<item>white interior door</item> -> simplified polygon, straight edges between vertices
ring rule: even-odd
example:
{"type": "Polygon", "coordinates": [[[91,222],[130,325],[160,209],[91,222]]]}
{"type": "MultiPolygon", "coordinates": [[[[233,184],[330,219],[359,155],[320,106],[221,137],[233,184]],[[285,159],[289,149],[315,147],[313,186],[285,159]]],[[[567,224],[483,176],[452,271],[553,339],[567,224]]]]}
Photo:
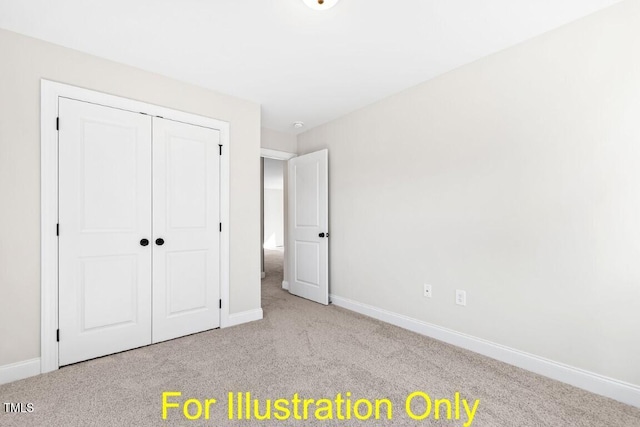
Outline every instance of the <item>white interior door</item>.
{"type": "Polygon", "coordinates": [[[59,139],[59,366],[149,344],[151,343],[151,274],[152,246],[141,239],[151,240],[151,118],[144,115],[68,99],[59,98],[60,125],[59,139]]]}
{"type": "Polygon", "coordinates": [[[290,293],[323,304],[328,305],[328,239],[329,235],[328,222],[328,149],[296,157],[289,161],[288,185],[289,203],[289,243],[290,293]]]}
{"type": "Polygon", "coordinates": [[[220,319],[219,298],[219,208],[219,152],[220,132],[216,130],[164,119],[153,118],[153,156],[154,160],[153,197],[153,237],[154,241],[153,274],[153,343],[217,327],[220,319]]]}

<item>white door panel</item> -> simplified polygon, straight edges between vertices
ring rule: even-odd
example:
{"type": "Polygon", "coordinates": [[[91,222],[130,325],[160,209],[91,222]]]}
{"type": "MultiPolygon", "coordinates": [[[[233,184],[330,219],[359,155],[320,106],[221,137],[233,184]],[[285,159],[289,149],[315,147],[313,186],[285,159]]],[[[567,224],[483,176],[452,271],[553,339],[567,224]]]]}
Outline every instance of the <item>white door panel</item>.
{"type": "Polygon", "coordinates": [[[297,157],[289,160],[288,188],[290,197],[289,204],[289,214],[290,282],[290,287],[289,291],[293,294],[327,305],[328,302],[328,150],[322,150],[317,152],[297,157]]]}
{"type": "Polygon", "coordinates": [[[296,254],[295,275],[296,281],[303,283],[307,285],[316,287],[320,286],[320,261],[321,243],[319,242],[296,241],[294,250],[296,254]]]}
{"type": "Polygon", "coordinates": [[[151,246],[142,247],[139,240],[151,237],[151,119],[147,116],[73,100],[61,98],[59,104],[60,121],[59,144],[59,325],[61,336],[59,348],[59,364],[64,365],[148,344],[151,342],[151,246]]]}
{"type": "Polygon", "coordinates": [[[154,145],[153,214],[154,227],[153,300],[153,343],[213,328],[219,326],[219,144],[220,138],[219,131],[154,117],[153,130],[154,145]],[[157,245],[155,239],[163,239],[165,244],[157,245]]]}
{"type": "Polygon", "coordinates": [[[80,275],[81,315],[81,332],[121,325],[135,324],[138,319],[137,276],[138,266],[136,255],[113,255],[115,256],[87,257],[79,259],[81,271],[80,275]]]}
{"type": "Polygon", "coordinates": [[[201,250],[199,251],[176,251],[168,252],[166,256],[166,287],[168,292],[167,301],[166,314],[169,318],[186,314],[207,310],[207,259],[209,254],[207,250],[201,250]]]}

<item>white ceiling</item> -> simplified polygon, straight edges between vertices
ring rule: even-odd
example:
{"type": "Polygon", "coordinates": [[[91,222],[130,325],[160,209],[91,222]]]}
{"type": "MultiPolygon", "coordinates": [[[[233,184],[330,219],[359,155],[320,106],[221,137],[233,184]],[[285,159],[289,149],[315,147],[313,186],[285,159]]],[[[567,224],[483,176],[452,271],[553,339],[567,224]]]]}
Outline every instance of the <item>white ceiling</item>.
{"type": "Polygon", "coordinates": [[[322,12],[311,10],[300,0],[0,0],[0,27],[257,102],[262,104],[263,126],[274,130],[297,133],[326,122],[392,94],[618,2],[619,0],[342,0],[333,8],[322,12]],[[299,131],[292,128],[293,121],[303,121],[307,125],[299,131]]]}

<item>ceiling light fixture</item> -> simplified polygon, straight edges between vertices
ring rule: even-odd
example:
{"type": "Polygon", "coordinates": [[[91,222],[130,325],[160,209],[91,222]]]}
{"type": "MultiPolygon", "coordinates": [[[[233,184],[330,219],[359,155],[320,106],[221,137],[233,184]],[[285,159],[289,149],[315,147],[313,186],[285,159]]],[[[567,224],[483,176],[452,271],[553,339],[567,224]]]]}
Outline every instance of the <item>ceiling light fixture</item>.
{"type": "Polygon", "coordinates": [[[311,8],[315,10],[324,10],[329,9],[336,5],[337,4],[339,0],[303,0],[306,5],[311,8]]]}
{"type": "Polygon", "coordinates": [[[296,129],[301,129],[304,125],[304,123],[300,121],[293,123],[293,127],[296,129]]]}

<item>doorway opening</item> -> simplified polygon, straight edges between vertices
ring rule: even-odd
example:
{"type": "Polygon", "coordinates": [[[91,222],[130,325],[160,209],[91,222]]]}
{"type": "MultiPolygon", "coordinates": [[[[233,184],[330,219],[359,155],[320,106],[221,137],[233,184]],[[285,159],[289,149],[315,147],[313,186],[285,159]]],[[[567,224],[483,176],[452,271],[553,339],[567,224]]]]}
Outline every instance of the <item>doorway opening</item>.
{"type": "Polygon", "coordinates": [[[284,234],[285,225],[284,218],[284,169],[287,163],[281,159],[263,158],[263,249],[264,253],[263,276],[265,280],[281,282],[284,280],[284,251],[285,247],[284,234]]]}
{"type": "MultiPolygon", "coordinates": [[[[325,149],[299,156],[291,154],[286,158],[287,153],[262,149],[261,170],[261,227],[262,253],[263,291],[274,289],[282,276],[282,288],[297,296],[325,305],[329,305],[328,239],[330,235],[328,227],[328,150],[325,149]],[[281,259],[278,233],[280,221],[276,213],[274,223],[267,228],[265,218],[265,206],[276,205],[274,211],[279,212],[279,202],[265,202],[265,194],[269,192],[269,184],[265,185],[265,179],[270,179],[271,164],[268,159],[287,160],[286,167],[282,167],[283,171],[283,242],[281,259]],[[267,276],[271,266],[275,267],[271,278],[267,276]],[[279,155],[265,155],[265,151],[278,154],[279,155]],[[265,252],[269,259],[269,263],[265,263],[265,252]],[[279,271],[282,264],[282,274],[279,271]]],[[[276,180],[280,182],[279,173],[280,165],[275,162],[276,180]]]]}
{"type": "MultiPolygon", "coordinates": [[[[288,236],[288,160],[297,156],[293,153],[262,148],[261,153],[261,226],[260,230],[261,236],[261,266],[263,291],[267,287],[288,290],[287,272],[288,258],[287,240],[288,236]]],[[[263,299],[267,293],[263,292],[263,299]]]]}

